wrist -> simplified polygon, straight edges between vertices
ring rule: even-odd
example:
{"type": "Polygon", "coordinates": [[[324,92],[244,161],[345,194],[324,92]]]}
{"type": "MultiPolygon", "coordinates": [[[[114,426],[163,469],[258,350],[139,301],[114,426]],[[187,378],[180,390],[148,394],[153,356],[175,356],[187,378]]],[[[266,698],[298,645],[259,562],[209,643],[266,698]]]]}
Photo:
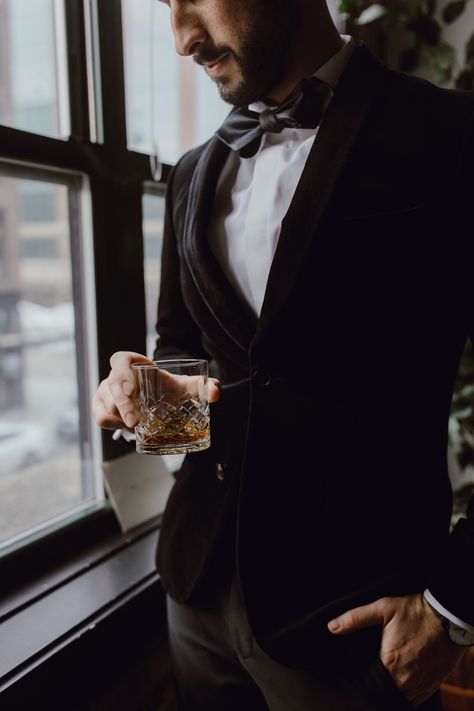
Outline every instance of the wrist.
{"type": "Polygon", "coordinates": [[[474,646],[474,632],[468,630],[452,621],[435,608],[425,597],[425,601],[431,610],[440,621],[445,634],[450,643],[458,647],[465,647],[474,646]]]}

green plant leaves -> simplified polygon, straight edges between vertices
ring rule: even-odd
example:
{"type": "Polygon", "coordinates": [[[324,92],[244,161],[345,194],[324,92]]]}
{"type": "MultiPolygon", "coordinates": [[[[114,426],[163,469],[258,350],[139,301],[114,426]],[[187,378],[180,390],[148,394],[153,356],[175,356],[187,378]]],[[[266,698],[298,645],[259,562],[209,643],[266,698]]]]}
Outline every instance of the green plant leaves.
{"type": "Polygon", "coordinates": [[[399,61],[399,67],[400,71],[407,72],[413,71],[418,64],[420,53],[418,48],[410,48],[405,50],[400,54],[399,61]]]}
{"type": "Polygon", "coordinates": [[[419,73],[426,78],[442,86],[454,86],[462,90],[474,90],[474,34],[471,35],[465,46],[465,61],[455,76],[456,56],[455,48],[443,38],[444,25],[450,24],[459,18],[465,10],[469,0],[450,0],[438,15],[437,10],[438,0],[372,0],[339,0],[339,10],[345,13],[354,30],[359,26],[376,25],[377,37],[389,39],[392,34],[396,35],[408,31],[413,37],[411,46],[400,51],[397,67],[403,72],[419,73]]]}
{"type": "Polygon", "coordinates": [[[359,25],[363,25],[368,24],[386,15],[387,11],[386,7],[376,3],[370,5],[365,9],[361,13],[355,22],[359,25]]]}
{"type": "Polygon", "coordinates": [[[452,79],[453,70],[455,63],[455,50],[451,45],[441,40],[438,44],[433,46],[419,43],[414,47],[401,52],[399,60],[399,67],[401,71],[411,72],[416,69],[423,76],[428,77],[437,84],[443,86],[449,84],[452,79]]]}
{"type": "Polygon", "coordinates": [[[470,91],[474,90],[474,34],[472,34],[466,44],[465,51],[465,65],[457,76],[455,83],[455,87],[460,90],[470,91]]]}
{"type": "Polygon", "coordinates": [[[474,34],[472,34],[466,44],[465,53],[465,61],[467,65],[474,67],[474,34]]]}
{"type": "Polygon", "coordinates": [[[431,17],[420,13],[414,18],[410,20],[406,23],[406,28],[414,33],[426,44],[432,46],[436,45],[440,41],[441,31],[441,27],[438,22],[431,17]]]}
{"type": "Polygon", "coordinates": [[[464,11],[467,3],[466,0],[455,0],[446,5],[443,10],[442,15],[444,22],[451,23],[459,17],[464,11]]]}
{"type": "Polygon", "coordinates": [[[366,3],[362,0],[340,0],[339,5],[339,11],[346,14],[354,21],[358,18],[360,14],[366,6],[366,3]]]}
{"type": "Polygon", "coordinates": [[[449,83],[452,78],[453,70],[455,62],[455,51],[452,45],[445,42],[440,42],[438,46],[431,49],[433,59],[434,71],[434,78],[435,82],[441,85],[445,85],[449,83]]]}

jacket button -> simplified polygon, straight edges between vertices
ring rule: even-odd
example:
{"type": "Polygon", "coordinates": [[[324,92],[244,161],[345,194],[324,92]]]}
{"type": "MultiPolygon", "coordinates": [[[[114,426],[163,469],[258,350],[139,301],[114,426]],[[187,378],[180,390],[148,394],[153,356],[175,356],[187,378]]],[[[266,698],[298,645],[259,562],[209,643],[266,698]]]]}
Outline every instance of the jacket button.
{"type": "Polygon", "coordinates": [[[265,387],[270,385],[272,380],[271,374],[268,370],[262,369],[255,369],[252,374],[252,377],[254,384],[260,387],[265,387]]]}
{"type": "Polygon", "coordinates": [[[225,476],[222,464],[218,463],[217,465],[216,463],[216,477],[221,481],[223,481],[225,477],[225,476]]]}

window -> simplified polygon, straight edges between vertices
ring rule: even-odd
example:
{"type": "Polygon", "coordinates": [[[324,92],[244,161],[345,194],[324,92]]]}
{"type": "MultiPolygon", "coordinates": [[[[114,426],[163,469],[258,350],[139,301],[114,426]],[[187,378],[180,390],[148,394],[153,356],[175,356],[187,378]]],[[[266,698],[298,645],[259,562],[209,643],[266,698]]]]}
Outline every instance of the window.
{"type": "Polygon", "coordinates": [[[67,94],[64,12],[63,3],[56,0],[0,0],[0,26],[1,30],[0,53],[0,123],[20,129],[50,136],[66,137],[69,132],[69,118],[66,104],[67,94]]]}
{"type": "MultiPolygon", "coordinates": [[[[130,453],[130,447],[98,428],[92,418],[91,400],[100,380],[108,374],[110,354],[121,349],[146,352],[146,330],[143,250],[142,199],[147,184],[154,198],[162,196],[170,165],[163,164],[161,184],[154,184],[149,155],[129,150],[127,144],[121,3],[85,0],[0,0],[0,589],[0,624],[11,653],[0,658],[1,685],[35,684],[28,672],[52,655],[59,656],[80,627],[101,620],[146,592],[158,579],[152,564],[158,518],[122,535],[110,501],[104,494],[102,463],[130,453]],[[147,529],[146,554],[136,559],[128,547],[143,536],[147,529]],[[82,588],[92,568],[93,577],[110,581],[104,589],[82,588]],[[115,576],[116,567],[133,557],[133,575],[115,576]],[[6,627],[13,628],[21,617],[29,622],[9,638],[4,634],[6,627]],[[45,626],[35,616],[44,614],[44,601],[53,613],[45,626]],[[55,592],[65,604],[55,607],[55,592]]],[[[159,262],[161,206],[152,199],[149,210],[151,261],[159,262]]]]}
{"type": "MultiPolygon", "coordinates": [[[[3,174],[0,163],[0,202],[5,224],[3,242],[10,256],[11,276],[8,287],[0,291],[0,308],[3,315],[0,344],[0,546],[7,544],[61,518],[72,515],[104,499],[99,469],[92,455],[90,416],[85,416],[86,403],[80,403],[80,390],[89,398],[90,390],[86,348],[86,312],[94,304],[85,302],[84,273],[94,265],[83,263],[83,257],[87,250],[71,248],[71,244],[82,245],[88,232],[80,222],[69,224],[70,204],[80,204],[82,195],[80,175],[73,179],[50,173],[56,182],[13,177],[3,174]],[[41,209],[36,222],[22,217],[22,195],[35,194],[50,196],[54,211],[45,222],[41,209]],[[42,236],[46,227],[49,237],[42,236]]],[[[34,176],[35,170],[24,169],[25,173],[34,176]]],[[[94,294],[88,291],[89,302],[94,294]]]]}
{"type": "Polygon", "coordinates": [[[176,53],[170,26],[169,8],[155,0],[122,0],[126,90],[127,128],[128,145],[130,149],[158,155],[161,162],[174,163],[188,149],[207,140],[220,125],[231,107],[220,99],[216,88],[209,77],[193,61],[191,57],[181,58],[176,53]]]}
{"type": "MultiPolygon", "coordinates": [[[[108,374],[111,353],[125,349],[146,352],[146,330],[143,255],[142,199],[148,183],[152,194],[145,204],[147,240],[145,244],[150,264],[160,266],[163,186],[152,182],[149,157],[127,149],[121,4],[85,0],[0,0],[0,471],[0,556],[2,565],[44,541],[45,550],[61,537],[50,535],[57,531],[72,541],[75,527],[83,532],[83,521],[110,533],[109,521],[116,520],[104,494],[101,460],[110,460],[129,452],[127,445],[113,440],[110,432],[101,432],[91,417],[91,401],[100,379],[108,374]]],[[[169,165],[163,165],[162,178],[168,177],[169,165]]],[[[52,556],[43,556],[45,567],[52,556]]]]}

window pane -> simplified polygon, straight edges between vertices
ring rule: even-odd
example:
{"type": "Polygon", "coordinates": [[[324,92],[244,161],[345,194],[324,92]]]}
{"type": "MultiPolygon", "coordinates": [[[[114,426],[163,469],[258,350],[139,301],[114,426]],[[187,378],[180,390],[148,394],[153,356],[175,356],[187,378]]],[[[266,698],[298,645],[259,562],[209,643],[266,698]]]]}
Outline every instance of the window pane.
{"type": "Polygon", "coordinates": [[[126,90],[128,148],[147,153],[153,153],[157,144],[159,160],[174,164],[183,152],[207,140],[220,125],[230,110],[230,106],[221,100],[216,87],[201,67],[197,66],[190,57],[182,58],[176,54],[170,26],[169,10],[167,6],[154,0],[122,0],[126,90]]]}
{"type": "Polygon", "coordinates": [[[55,215],[55,191],[54,186],[43,182],[29,181],[25,181],[21,184],[20,201],[20,212],[22,221],[29,221],[34,222],[43,221],[54,221],[55,215]]]}
{"type": "Polygon", "coordinates": [[[164,210],[164,196],[156,193],[144,194],[143,204],[144,265],[145,289],[147,319],[147,356],[152,357],[156,339],[156,328],[155,328],[160,281],[164,210]]]}
{"type": "Polygon", "coordinates": [[[78,193],[66,185],[0,176],[0,248],[2,275],[0,286],[0,547],[15,538],[96,502],[102,497],[92,461],[90,416],[80,401],[87,389],[84,360],[84,335],[76,327],[77,316],[84,316],[80,295],[81,266],[75,254],[71,254],[71,232],[68,219],[70,202],[78,193]],[[24,219],[24,197],[46,195],[48,209],[33,201],[24,219]]]}
{"type": "Polygon", "coordinates": [[[66,60],[64,52],[59,49],[64,46],[65,33],[62,0],[0,0],[0,123],[20,129],[55,137],[69,135],[67,97],[66,60]]]}

